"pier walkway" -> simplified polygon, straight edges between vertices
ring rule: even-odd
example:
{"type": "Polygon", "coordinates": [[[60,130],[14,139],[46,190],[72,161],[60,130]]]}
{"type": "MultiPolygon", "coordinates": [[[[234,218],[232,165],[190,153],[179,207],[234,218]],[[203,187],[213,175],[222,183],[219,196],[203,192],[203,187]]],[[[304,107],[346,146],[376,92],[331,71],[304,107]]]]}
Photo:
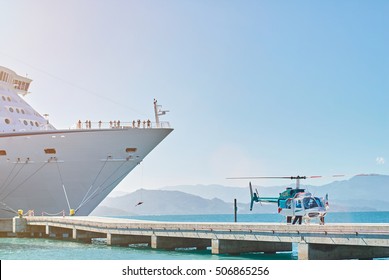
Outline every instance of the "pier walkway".
{"type": "Polygon", "coordinates": [[[159,222],[97,217],[36,217],[11,218],[8,223],[0,220],[0,228],[3,236],[54,238],[88,242],[95,238],[105,238],[108,245],[128,246],[130,244],[148,244],[151,248],[173,250],[177,248],[190,248],[205,249],[210,247],[213,254],[235,254],[251,252],[257,252],[274,253],[282,251],[292,251],[292,243],[297,243],[298,253],[298,259],[368,259],[389,257],[389,224],[359,224],[293,225],[270,223],[205,223],[159,222]]]}

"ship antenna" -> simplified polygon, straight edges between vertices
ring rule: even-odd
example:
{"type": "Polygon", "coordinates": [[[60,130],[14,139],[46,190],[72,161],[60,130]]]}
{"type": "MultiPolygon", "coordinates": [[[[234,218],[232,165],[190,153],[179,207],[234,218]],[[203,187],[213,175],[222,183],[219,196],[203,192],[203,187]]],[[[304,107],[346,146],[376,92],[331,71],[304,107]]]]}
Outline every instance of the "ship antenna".
{"type": "Polygon", "coordinates": [[[162,106],[157,104],[157,101],[154,97],[154,107],[155,119],[156,125],[159,129],[160,125],[159,116],[164,115],[168,112],[170,111],[166,110],[162,110],[162,106]]]}

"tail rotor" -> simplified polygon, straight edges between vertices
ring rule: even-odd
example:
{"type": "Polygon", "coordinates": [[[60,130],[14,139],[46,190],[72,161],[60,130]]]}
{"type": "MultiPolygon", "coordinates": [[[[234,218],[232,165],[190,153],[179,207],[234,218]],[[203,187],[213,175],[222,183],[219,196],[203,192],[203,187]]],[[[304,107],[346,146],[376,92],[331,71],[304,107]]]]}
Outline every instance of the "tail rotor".
{"type": "Polygon", "coordinates": [[[249,182],[250,196],[251,201],[250,206],[250,210],[251,212],[253,207],[254,201],[254,195],[251,182],[249,182]]]}
{"type": "Polygon", "coordinates": [[[259,196],[257,188],[254,193],[253,190],[251,182],[249,182],[250,196],[251,200],[250,207],[250,211],[252,211],[253,206],[254,202],[258,202],[259,200],[259,196]]]}

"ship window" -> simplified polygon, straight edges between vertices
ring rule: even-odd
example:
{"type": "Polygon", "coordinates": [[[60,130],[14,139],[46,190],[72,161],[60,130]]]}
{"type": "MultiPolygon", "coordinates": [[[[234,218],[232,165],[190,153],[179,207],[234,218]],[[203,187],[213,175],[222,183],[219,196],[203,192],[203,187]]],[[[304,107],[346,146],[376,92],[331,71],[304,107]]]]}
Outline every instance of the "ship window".
{"type": "Polygon", "coordinates": [[[19,113],[20,113],[20,112],[18,108],[16,108],[16,112],[19,113]]]}
{"type": "Polygon", "coordinates": [[[10,124],[11,121],[7,118],[4,120],[6,124],[10,124]]]}
{"type": "Polygon", "coordinates": [[[49,154],[56,154],[56,150],[53,148],[47,148],[43,150],[46,152],[44,153],[49,154]]]}
{"type": "Polygon", "coordinates": [[[9,107],[9,110],[12,114],[14,111],[12,107],[9,107]]]}
{"type": "Polygon", "coordinates": [[[6,150],[0,150],[0,156],[4,156],[7,155],[6,150]]]}
{"type": "Polygon", "coordinates": [[[137,151],[137,148],[126,148],[126,152],[128,153],[132,153],[137,151]]]}
{"type": "Polygon", "coordinates": [[[6,101],[6,99],[3,95],[2,97],[3,101],[6,101]]]}
{"type": "Polygon", "coordinates": [[[38,122],[35,122],[36,127],[40,127],[39,126],[38,122]]]}
{"type": "Polygon", "coordinates": [[[24,125],[28,125],[28,122],[25,120],[23,121],[24,125]]]}
{"type": "Polygon", "coordinates": [[[21,113],[24,114],[25,114],[25,112],[22,108],[21,110],[21,113]]]}
{"type": "Polygon", "coordinates": [[[33,121],[30,121],[30,125],[33,126],[34,126],[34,125],[33,121]]]}
{"type": "Polygon", "coordinates": [[[7,99],[10,103],[11,102],[11,98],[9,97],[7,97],[7,99]]]}

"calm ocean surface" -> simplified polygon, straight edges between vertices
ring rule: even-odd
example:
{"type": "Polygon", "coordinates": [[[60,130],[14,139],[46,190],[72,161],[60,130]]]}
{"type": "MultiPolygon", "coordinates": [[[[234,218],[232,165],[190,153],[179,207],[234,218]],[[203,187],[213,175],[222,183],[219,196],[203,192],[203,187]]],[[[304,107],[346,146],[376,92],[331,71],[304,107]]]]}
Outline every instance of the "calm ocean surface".
{"type": "MultiPolygon", "coordinates": [[[[16,238],[0,238],[0,259],[3,260],[223,260],[290,260],[297,259],[297,253],[296,248],[291,252],[272,254],[255,253],[236,255],[232,256],[228,255],[212,255],[210,250],[206,250],[200,251],[185,249],[170,251],[151,249],[144,246],[116,247],[107,246],[102,242],[97,241],[91,244],[86,244],[74,242],[44,239],[16,238]]],[[[329,212],[326,217],[326,223],[389,223],[389,212],[368,212],[334,213],[329,212]]],[[[176,222],[233,222],[233,215],[162,215],[160,216],[145,216],[127,217],[133,219],[176,222]]],[[[284,222],[284,217],[277,214],[242,214],[238,216],[238,222],[275,222],[280,223],[284,222]]]]}

